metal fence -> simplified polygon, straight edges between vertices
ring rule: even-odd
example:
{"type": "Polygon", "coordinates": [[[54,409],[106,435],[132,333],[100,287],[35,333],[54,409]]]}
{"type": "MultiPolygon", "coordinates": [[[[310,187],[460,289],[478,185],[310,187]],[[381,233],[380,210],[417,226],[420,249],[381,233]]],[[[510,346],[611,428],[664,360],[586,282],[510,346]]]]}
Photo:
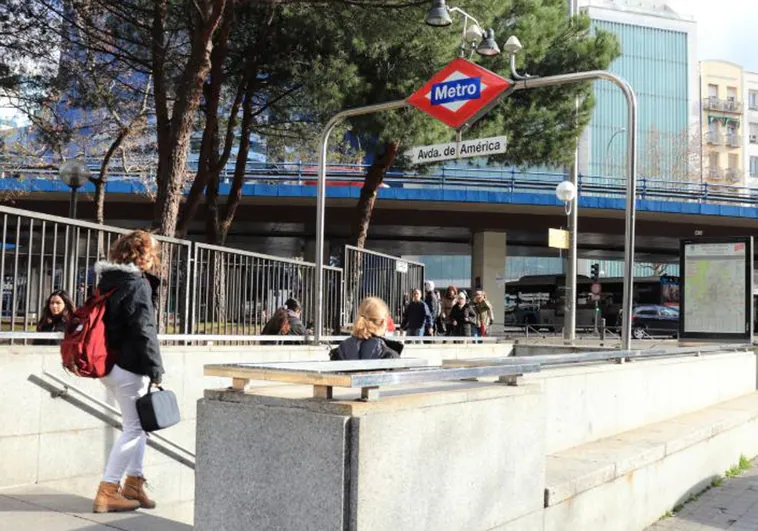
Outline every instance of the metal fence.
{"type": "MultiPolygon", "coordinates": [[[[194,274],[192,292],[192,332],[203,334],[259,335],[268,319],[292,297],[301,303],[303,323],[311,330],[314,317],[315,264],[307,262],[203,244],[194,244],[194,274]]],[[[342,269],[325,266],[324,305],[326,334],[341,330],[342,321],[342,269]]]]}
{"type": "MultiPolygon", "coordinates": [[[[97,261],[105,259],[111,243],[128,230],[0,206],[2,221],[2,239],[0,243],[0,271],[3,281],[2,295],[0,299],[0,331],[31,331],[35,329],[49,294],[56,290],[63,290],[69,293],[75,305],[81,305],[99,281],[94,267],[97,261]]],[[[158,296],[159,326],[165,333],[186,333],[186,321],[180,317],[188,305],[190,242],[156,236],[160,244],[163,263],[162,286],[158,296]]]]}
{"type": "MultiPolygon", "coordinates": [[[[315,317],[315,264],[306,262],[160,236],[156,236],[161,248],[161,288],[158,294],[159,327],[162,335],[259,335],[268,318],[291,297],[297,299],[303,307],[303,323],[311,328],[315,317]]],[[[94,267],[98,261],[106,259],[111,243],[130,230],[0,206],[1,230],[0,251],[0,271],[3,281],[0,293],[0,333],[34,332],[49,294],[56,290],[68,291],[77,307],[94,291],[99,279],[94,267]]],[[[324,335],[339,334],[345,323],[343,273],[341,268],[326,266],[325,271],[324,296],[324,335]]],[[[371,292],[386,299],[389,293],[371,292]]]]}
{"type": "Polygon", "coordinates": [[[360,302],[366,297],[377,296],[385,300],[396,323],[400,324],[406,307],[410,299],[413,289],[423,289],[424,277],[424,265],[420,263],[401,259],[397,257],[350,246],[345,246],[343,266],[345,287],[344,292],[345,324],[350,325],[354,322],[360,302]]]}

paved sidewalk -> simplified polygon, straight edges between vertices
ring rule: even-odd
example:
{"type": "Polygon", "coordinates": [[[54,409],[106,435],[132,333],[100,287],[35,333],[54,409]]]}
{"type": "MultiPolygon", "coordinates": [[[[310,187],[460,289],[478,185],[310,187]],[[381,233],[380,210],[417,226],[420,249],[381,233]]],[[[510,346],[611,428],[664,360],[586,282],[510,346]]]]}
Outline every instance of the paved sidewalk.
{"type": "Polygon", "coordinates": [[[733,478],[726,478],[721,486],[713,488],[701,495],[699,499],[686,505],[673,517],[663,519],[647,529],[647,531],[704,531],[719,530],[742,531],[758,531],[758,461],[753,461],[751,469],[740,476],[733,478]]]}
{"type": "Polygon", "coordinates": [[[139,511],[126,513],[92,514],[92,500],[58,491],[37,487],[22,489],[0,490],[0,531],[190,531],[192,526],[159,516],[155,512],[139,511]]]}

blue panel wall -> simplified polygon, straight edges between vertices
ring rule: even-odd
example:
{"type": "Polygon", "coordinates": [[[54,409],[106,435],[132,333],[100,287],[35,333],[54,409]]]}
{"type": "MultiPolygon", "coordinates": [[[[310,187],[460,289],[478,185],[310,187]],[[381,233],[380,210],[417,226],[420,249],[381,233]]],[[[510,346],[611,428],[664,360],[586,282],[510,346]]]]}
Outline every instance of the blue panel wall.
{"type": "MultiPolygon", "coordinates": [[[[681,149],[676,149],[676,141],[688,133],[689,122],[688,65],[688,38],[686,33],[598,20],[593,20],[593,26],[614,33],[620,42],[622,54],[611,66],[610,70],[627,80],[635,90],[638,100],[640,143],[638,157],[641,173],[645,173],[645,167],[654,166],[653,158],[662,161],[657,166],[668,169],[675,165],[675,157],[681,156],[681,149]]],[[[591,144],[589,174],[594,175],[608,175],[617,179],[623,176],[626,135],[622,133],[614,138],[609,151],[606,171],[606,150],[614,132],[626,127],[627,119],[626,101],[618,88],[607,81],[595,82],[596,105],[590,126],[591,144]]],[[[666,179],[667,175],[659,175],[660,179],[666,179]]]]}

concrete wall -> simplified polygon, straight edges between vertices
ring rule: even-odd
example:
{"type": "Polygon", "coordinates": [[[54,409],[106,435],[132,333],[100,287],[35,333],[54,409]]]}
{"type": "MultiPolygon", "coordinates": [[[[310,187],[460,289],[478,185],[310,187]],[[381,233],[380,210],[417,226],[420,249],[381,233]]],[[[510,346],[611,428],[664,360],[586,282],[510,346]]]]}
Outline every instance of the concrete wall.
{"type": "Polygon", "coordinates": [[[467,383],[444,384],[432,383],[416,395],[409,390],[386,392],[378,403],[328,402],[298,397],[293,400],[259,394],[209,391],[199,405],[197,497],[195,527],[199,531],[262,529],[313,530],[349,529],[359,531],[442,530],[534,529],[542,514],[545,458],[543,424],[534,420],[543,416],[543,404],[539,386],[510,387],[502,385],[467,383]]]}
{"type": "Polygon", "coordinates": [[[756,358],[753,352],[712,355],[698,357],[640,361],[632,363],[595,365],[547,370],[539,374],[526,376],[528,381],[536,380],[543,383],[547,408],[547,452],[552,453],[690,412],[752,392],[756,389],[756,358]]]}
{"type": "MultiPolygon", "coordinates": [[[[112,444],[120,432],[61,399],[53,399],[48,392],[28,380],[30,376],[42,377],[42,370],[50,371],[97,398],[115,404],[99,381],[69,376],[61,368],[57,347],[7,347],[0,347],[0,387],[3,398],[0,405],[0,488],[37,483],[85,496],[93,496],[112,444]]],[[[195,452],[196,404],[205,389],[230,386],[228,379],[203,377],[203,365],[214,363],[264,361],[328,360],[327,347],[299,346],[261,347],[164,347],[163,352],[166,374],[163,383],[177,394],[182,413],[182,423],[165,431],[164,435],[195,452]]],[[[194,491],[194,473],[153,449],[148,449],[145,472],[163,515],[191,522],[194,491]]],[[[444,358],[503,356],[510,352],[511,345],[448,345],[409,345],[404,355],[408,357],[423,357],[436,362],[444,358]]]]}

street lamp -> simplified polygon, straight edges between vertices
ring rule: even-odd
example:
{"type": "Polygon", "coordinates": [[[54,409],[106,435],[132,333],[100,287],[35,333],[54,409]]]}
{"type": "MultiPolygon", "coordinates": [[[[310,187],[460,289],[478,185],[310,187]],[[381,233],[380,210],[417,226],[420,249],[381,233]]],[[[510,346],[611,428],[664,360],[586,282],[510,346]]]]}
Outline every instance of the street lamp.
{"type": "Polygon", "coordinates": [[[71,195],[69,207],[69,218],[76,218],[77,202],[77,190],[89,180],[90,172],[86,165],[82,162],[73,158],[63,163],[59,169],[59,177],[65,184],[71,188],[71,195]]]}
{"type": "Polygon", "coordinates": [[[464,23],[461,41],[461,56],[465,56],[466,50],[470,48],[470,55],[475,51],[480,55],[487,57],[498,55],[500,51],[499,47],[495,41],[494,30],[490,28],[485,32],[482,27],[476,19],[461,9],[457,7],[448,8],[445,0],[433,0],[432,5],[425,19],[426,24],[433,27],[445,27],[452,24],[451,13],[457,13],[464,17],[464,23]]]}
{"type": "Polygon", "coordinates": [[[626,132],[626,128],[620,128],[613,133],[609,140],[607,144],[605,157],[603,166],[604,172],[604,177],[609,177],[608,167],[609,155],[610,148],[613,141],[618,135],[626,132]]]}
{"type": "Polygon", "coordinates": [[[555,191],[556,196],[558,200],[564,203],[566,214],[570,216],[572,209],[572,205],[577,196],[577,189],[573,182],[565,180],[558,184],[555,191]]]}

